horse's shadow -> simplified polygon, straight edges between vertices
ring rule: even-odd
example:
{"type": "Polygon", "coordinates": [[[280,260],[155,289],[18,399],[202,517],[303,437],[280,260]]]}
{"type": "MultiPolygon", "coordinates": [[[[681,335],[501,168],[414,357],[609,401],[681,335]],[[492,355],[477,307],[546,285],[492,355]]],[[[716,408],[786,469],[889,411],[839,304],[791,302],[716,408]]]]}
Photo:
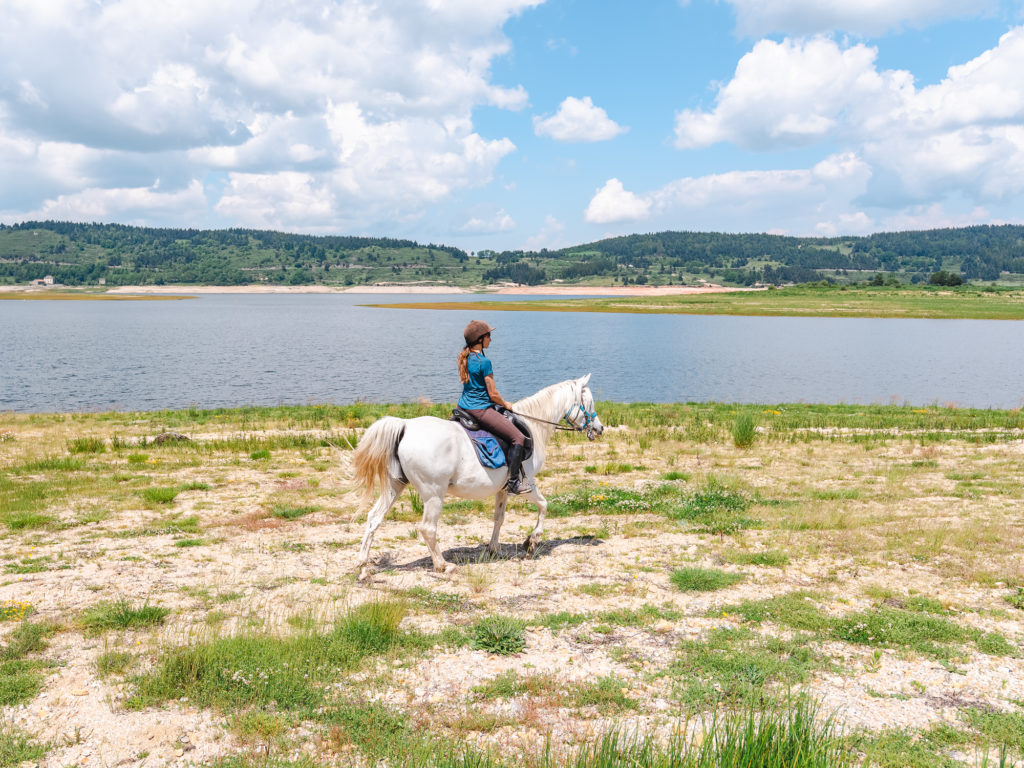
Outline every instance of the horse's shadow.
{"type": "MultiPolygon", "coordinates": [[[[516,560],[532,560],[547,556],[557,548],[564,545],[597,546],[603,544],[603,540],[590,535],[582,535],[560,539],[542,540],[530,555],[522,544],[514,543],[501,544],[498,552],[492,555],[488,551],[487,544],[483,543],[473,546],[449,548],[442,553],[448,562],[458,565],[485,564],[516,560]]],[[[429,555],[410,562],[401,564],[386,561],[386,557],[376,564],[376,571],[405,571],[428,570],[433,568],[433,562],[429,555]]]]}

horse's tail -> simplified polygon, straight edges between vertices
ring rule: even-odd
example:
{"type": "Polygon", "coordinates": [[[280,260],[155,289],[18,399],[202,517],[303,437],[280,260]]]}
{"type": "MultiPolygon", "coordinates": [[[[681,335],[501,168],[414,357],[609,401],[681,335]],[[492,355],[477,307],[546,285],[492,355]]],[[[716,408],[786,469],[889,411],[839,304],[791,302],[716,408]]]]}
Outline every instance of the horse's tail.
{"type": "Polygon", "coordinates": [[[375,487],[379,485],[383,489],[390,478],[399,479],[405,477],[397,456],[397,449],[405,430],[405,420],[391,416],[387,416],[378,420],[368,428],[358,443],[353,460],[353,479],[356,485],[362,487],[364,500],[368,501],[372,499],[375,487]]]}

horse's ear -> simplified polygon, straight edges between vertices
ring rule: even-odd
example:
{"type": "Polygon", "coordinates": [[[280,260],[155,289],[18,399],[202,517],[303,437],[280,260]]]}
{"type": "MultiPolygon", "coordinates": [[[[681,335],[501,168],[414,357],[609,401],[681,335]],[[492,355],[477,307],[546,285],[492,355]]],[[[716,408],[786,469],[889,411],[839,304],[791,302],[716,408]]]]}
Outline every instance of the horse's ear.
{"type": "Polygon", "coordinates": [[[581,388],[587,386],[592,374],[589,373],[577,380],[579,384],[581,388]]]}

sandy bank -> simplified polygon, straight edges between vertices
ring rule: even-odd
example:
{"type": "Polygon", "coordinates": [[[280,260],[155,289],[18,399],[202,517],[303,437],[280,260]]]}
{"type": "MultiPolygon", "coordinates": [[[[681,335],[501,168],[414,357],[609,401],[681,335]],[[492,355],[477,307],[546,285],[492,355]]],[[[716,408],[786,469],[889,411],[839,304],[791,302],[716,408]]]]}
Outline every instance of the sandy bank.
{"type": "Polygon", "coordinates": [[[443,286],[373,286],[341,287],[316,285],[304,286],[261,285],[221,286],[170,285],[155,286],[121,286],[110,289],[107,293],[179,294],[183,293],[196,294],[331,294],[344,293],[367,294],[456,294],[471,292],[463,288],[443,286]]]}
{"type": "Polygon", "coordinates": [[[531,286],[495,285],[466,288],[452,286],[386,285],[342,287],[313,285],[309,286],[256,285],[234,286],[204,286],[182,285],[146,286],[121,286],[109,289],[108,293],[115,294],[131,293],[152,294],[317,294],[335,293],[356,294],[455,294],[488,293],[508,295],[546,295],[557,296],[576,295],[599,296],[661,296],[691,294],[716,293],[750,289],[724,287],[719,285],[710,284],[703,286],[569,286],[563,285],[531,286]]]}

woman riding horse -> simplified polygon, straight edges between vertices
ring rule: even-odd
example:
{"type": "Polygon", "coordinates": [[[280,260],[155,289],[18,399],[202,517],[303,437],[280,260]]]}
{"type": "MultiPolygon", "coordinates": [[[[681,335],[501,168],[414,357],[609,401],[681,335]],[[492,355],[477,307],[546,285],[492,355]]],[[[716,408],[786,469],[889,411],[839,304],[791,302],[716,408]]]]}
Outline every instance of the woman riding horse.
{"type": "Polygon", "coordinates": [[[469,413],[487,430],[509,441],[511,445],[508,456],[509,471],[507,489],[510,494],[529,494],[533,489],[529,482],[521,478],[521,468],[525,447],[525,437],[519,429],[495,410],[496,405],[507,409],[511,407],[500,395],[495,385],[491,361],[486,356],[485,351],[490,345],[493,328],[485,322],[474,320],[467,325],[464,331],[465,346],[458,356],[458,369],[463,390],[458,406],[469,413]]]}

